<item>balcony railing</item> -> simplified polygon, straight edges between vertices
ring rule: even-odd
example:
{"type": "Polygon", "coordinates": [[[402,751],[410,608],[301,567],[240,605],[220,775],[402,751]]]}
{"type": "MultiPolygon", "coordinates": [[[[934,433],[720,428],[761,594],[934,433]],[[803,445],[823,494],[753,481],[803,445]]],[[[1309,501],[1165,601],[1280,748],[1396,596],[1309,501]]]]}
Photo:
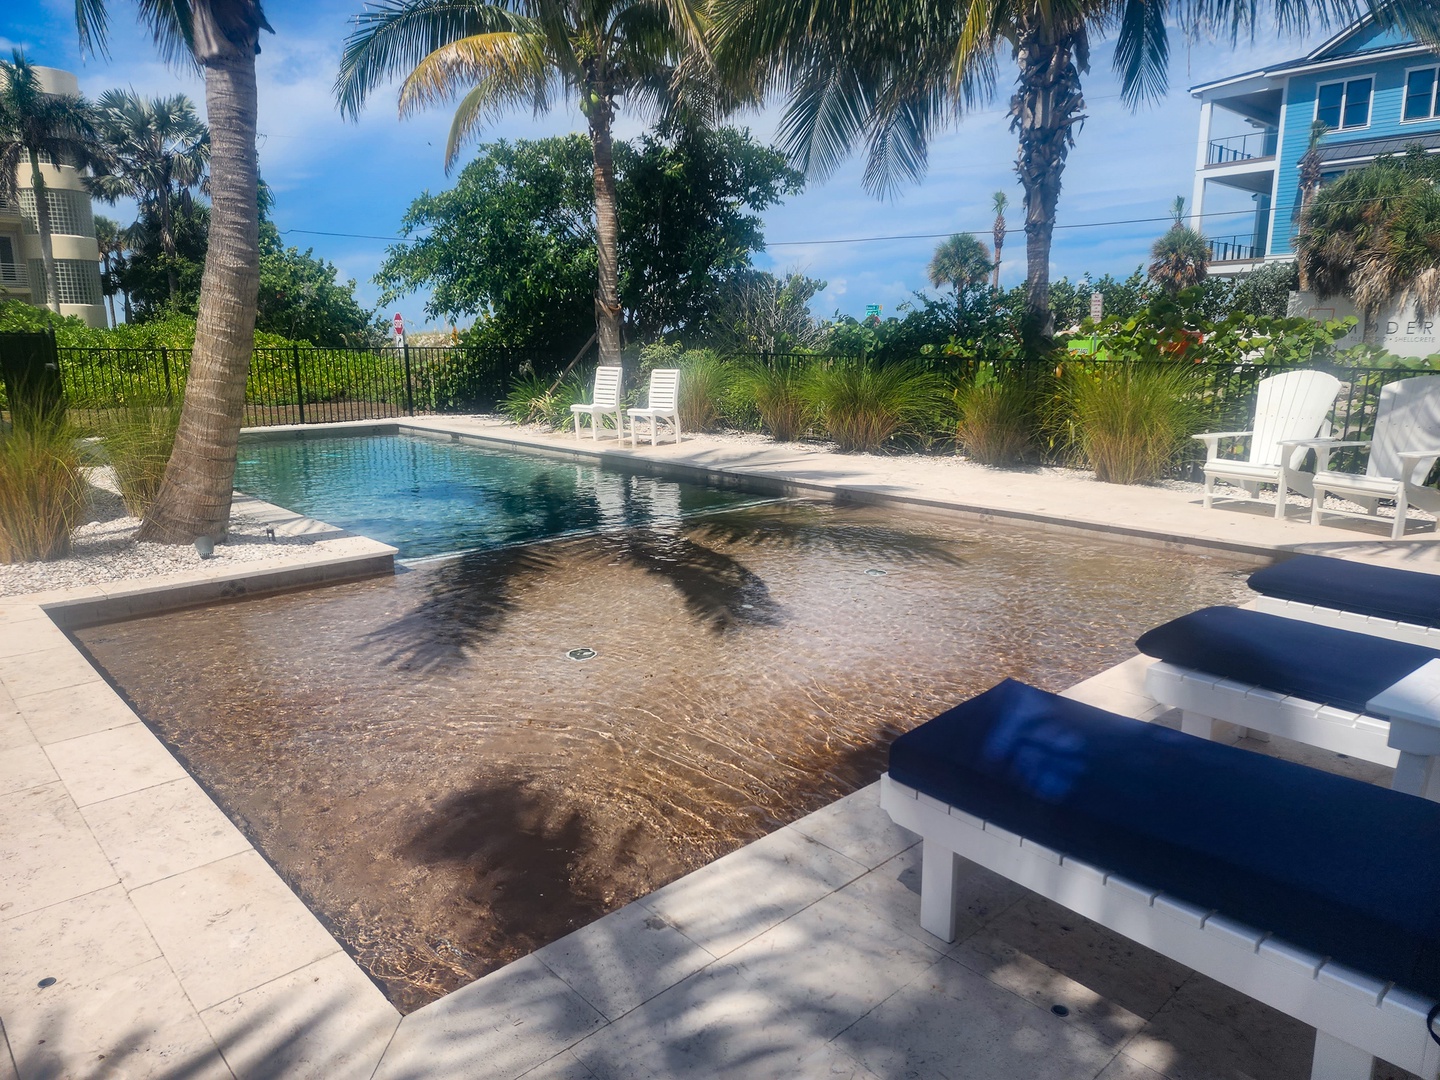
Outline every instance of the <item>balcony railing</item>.
{"type": "Polygon", "coordinates": [[[23,264],[0,261],[0,287],[12,289],[17,288],[24,288],[28,286],[28,276],[26,268],[23,264]]]}
{"type": "Polygon", "coordinates": [[[1253,235],[1240,235],[1223,237],[1206,237],[1207,242],[1211,248],[1211,262],[1252,261],[1264,258],[1265,253],[1262,245],[1256,243],[1253,235]]]}
{"type": "Polygon", "coordinates": [[[1207,165],[1220,165],[1275,156],[1278,144],[1278,129],[1267,129],[1211,141],[1208,146],[1207,165]]]}

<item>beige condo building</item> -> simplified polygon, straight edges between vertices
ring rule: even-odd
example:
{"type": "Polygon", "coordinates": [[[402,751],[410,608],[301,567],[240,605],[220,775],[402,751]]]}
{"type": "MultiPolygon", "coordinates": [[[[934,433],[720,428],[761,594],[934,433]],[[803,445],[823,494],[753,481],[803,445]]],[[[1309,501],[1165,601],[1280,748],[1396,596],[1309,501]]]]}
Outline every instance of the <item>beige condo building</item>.
{"type": "MultiPolygon", "coordinates": [[[[68,165],[58,166],[42,161],[41,168],[49,210],[61,314],[76,316],[93,327],[106,326],[91,196],[85,189],[80,171],[68,165]]],[[[48,302],[30,164],[24,160],[19,170],[19,205],[0,201],[0,299],[20,299],[38,306],[48,306],[48,302]]],[[[62,70],[36,66],[43,90],[55,94],[79,94],[77,76],[62,70]]]]}

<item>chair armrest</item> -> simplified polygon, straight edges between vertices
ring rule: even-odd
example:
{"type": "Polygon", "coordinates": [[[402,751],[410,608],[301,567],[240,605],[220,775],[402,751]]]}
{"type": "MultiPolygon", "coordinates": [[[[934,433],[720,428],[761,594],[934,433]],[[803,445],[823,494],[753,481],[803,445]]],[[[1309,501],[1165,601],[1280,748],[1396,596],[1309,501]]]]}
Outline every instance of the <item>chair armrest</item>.
{"type": "Polygon", "coordinates": [[[1251,435],[1253,431],[1234,431],[1232,432],[1218,432],[1197,434],[1191,436],[1195,441],[1199,441],[1205,444],[1207,457],[1207,461],[1213,461],[1217,459],[1219,441],[1223,439],[1232,439],[1244,437],[1251,435]]]}
{"type": "Polygon", "coordinates": [[[1418,462],[1427,458],[1433,458],[1440,457],[1440,448],[1431,448],[1433,449],[1403,451],[1396,454],[1403,462],[1410,461],[1418,462]]]}

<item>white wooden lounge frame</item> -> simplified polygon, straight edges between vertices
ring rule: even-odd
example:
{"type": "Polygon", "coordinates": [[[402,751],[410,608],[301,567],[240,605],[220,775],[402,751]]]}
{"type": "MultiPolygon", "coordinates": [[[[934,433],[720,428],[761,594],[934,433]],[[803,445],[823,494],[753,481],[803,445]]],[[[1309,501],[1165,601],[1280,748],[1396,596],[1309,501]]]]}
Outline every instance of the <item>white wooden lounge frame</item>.
{"type": "Polygon", "coordinates": [[[1440,769],[1434,764],[1440,753],[1440,661],[1432,661],[1367,702],[1367,713],[1357,713],[1229,680],[1216,675],[1157,661],[1146,670],[1145,691],[1160,704],[1182,710],[1181,728],[1185,733],[1208,739],[1212,737],[1214,720],[1223,720],[1266,735],[1275,735],[1396,769],[1391,789],[1440,801],[1440,769]]]}
{"type": "Polygon", "coordinates": [[[1312,623],[1418,645],[1430,648],[1440,649],[1440,627],[1416,624],[1350,612],[1314,604],[1260,595],[1245,606],[1250,609],[1312,623]]]}
{"type": "Polygon", "coordinates": [[[1440,1076],[1440,1047],[1430,1037],[1425,1023],[1432,1001],[1331,961],[1273,936],[1038,844],[892,780],[888,774],[882,778],[881,805],[897,824],[923,837],[921,927],[942,940],[953,941],[956,935],[956,858],[969,859],[1116,932],[1318,1029],[1311,1080],[1370,1080],[1373,1058],[1380,1058],[1429,1080],[1440,1076]]]}

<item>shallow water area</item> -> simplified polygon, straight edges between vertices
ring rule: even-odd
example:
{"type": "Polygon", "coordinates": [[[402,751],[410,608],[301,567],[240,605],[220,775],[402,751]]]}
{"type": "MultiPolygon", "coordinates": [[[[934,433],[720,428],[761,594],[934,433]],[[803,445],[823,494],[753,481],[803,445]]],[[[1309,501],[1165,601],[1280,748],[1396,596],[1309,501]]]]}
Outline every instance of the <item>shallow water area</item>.
{"type": "MultiPolygon", "coordinates": [[[[1057,691],[1130,656],[1140,631],[1199,606],[1241,600],[1254,559],[1169,552],[1088,535],[797,500],[648,515],[649,523],[427,562],[395,576],[87,629],[76,635],[132,702],[402,1010],[411,1010],[877,778],[892,737],[1008,675],[1057,691]]],[[[634,476],[623,487],[654,509],[681,497],[634,476]]]]}

